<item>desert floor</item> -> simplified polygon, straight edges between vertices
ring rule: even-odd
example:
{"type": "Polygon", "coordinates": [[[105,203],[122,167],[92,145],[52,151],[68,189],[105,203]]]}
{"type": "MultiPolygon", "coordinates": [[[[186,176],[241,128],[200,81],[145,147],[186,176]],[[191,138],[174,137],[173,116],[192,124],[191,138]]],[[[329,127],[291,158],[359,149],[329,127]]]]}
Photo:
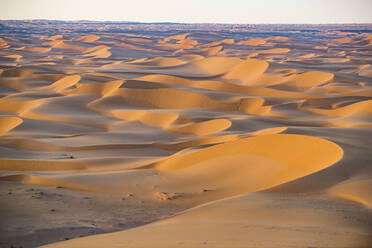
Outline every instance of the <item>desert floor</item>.
{"type": "Polygon", "coordinates": [[[50,248],[115,247],[151,248],[182,247],[372,247],[372,45],[371,26],[265,26],[250,28],[227,26],[188,26],[165,24],[156,25],[69,23],[42,23],[17,22],[1,24],[0,35],[0,247],[46,247],[50,248]]]}

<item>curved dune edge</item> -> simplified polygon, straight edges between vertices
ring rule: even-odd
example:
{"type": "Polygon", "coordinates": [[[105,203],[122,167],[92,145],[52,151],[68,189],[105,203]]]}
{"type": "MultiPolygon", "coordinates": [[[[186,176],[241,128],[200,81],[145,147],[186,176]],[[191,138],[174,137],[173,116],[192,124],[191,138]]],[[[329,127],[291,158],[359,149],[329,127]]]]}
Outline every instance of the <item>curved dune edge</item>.
{"type": "Polygon", "coordinates": [[[368,114],[372,113],[372,100],[365,100],[367,101],[362,101],[344,106],[342,107],[332,109],[328,109],[312,108],[306,107],[298,108],[301,110],[312,113],[322,115],[333,116],[338,117],[342,117],[357,114],[369,113],[368,114]]]}
{"type": "Polygon", "coordinates": [[[266,61],[253,59],[249,59],[241,63],[232,70],[226,74],[225,73],[224,78],[237,81],[244,85],[255,80],[265,72],[269,65],[266,61]]]}
{"type": "Polygon", "coordinates": [[[290,49],[286,48],[273,48],[275,49],[260,50],[256,52],[259,54],[274,54],[287,53],[291,51],[290,49]]]}
{"type": "Polygon", "coordinates": [[[100,39],[100,36],[94,35],[85,35],[87,36],[83,36],[76,39],[76,41],[78,41],[86,43],[94,43],[92,42],[96,41],[100,39]]]}
{"type": "Polygon", "coordinates": [[[124,89],[118,89],[116,94],[121,96],[125,101],[128,104],[133,106],[150,108],[169,109],[207,109],[205,108],[214,109],[232,109],[233,107],[230,103],[219,102],[214,100],[208,96],[204,94],[192,92],[169,88],[149,89],[138,89],[126,88],[124,89]]]}
{"type": "Polygon", "coordinates": [[[170,67],[182,65],[187,63],[187,62],[178,58],[174,57],[159,57],[155,58],[139,59],[127,62],[127,64],[129,64],[137,67],[140,66],[156,67],[170,67]]]}
{"type": "MultiPolygon", "coordinates": [[[[292,99],[301,99],[316,98],[318,97],[305,94],[298,92],[294,92],[256,86],[246,85],[242,85],[224,82],[218,81],[194,81],[170,75],[160,74],[152,74],[137,78],[136,80],[161,83],[173,85],[178,85],[218,91],[228,92],[233,93],[246,94],[254,96],[269,97],[285,98],[292,99]]],[[[292,77],[290,75],[288,78],[284,77],[279,77],[279,82],[289,80],[287,79],[292,77]]],[[[261,75],[257,80],[262,84],[261,78],[265,75],[261,75]]],[[[255,80],[249,83],[250,84],[255,83],[255,80]]],[[[265,78],[262,79],[265,81],[265,78]]]]}
{"type": "Polygon", "coordinates": [[[115,91],[125,82],[122,80],[118,80],[116,81],[112,81],[104,83],[96,84],[98,83],[76,85],[76,88],[75,88],[68,90],[63,91],[61,94],[65,95],[80,94],[94,94],[102,96],[100,97],[105,97],[115,93],[115,91]]]}
{"type": "Polygon", "coordinates": [[[24,174],[18,174],[16,175],[11,175],[0,177],[0,181],[10,181],[19,182],[23,184],[39,185],[48,186],[53,186],[62,187],[74,190],[85,191],[93,191],[91,188],[84,186],[68,182],[63,181],[61,180],[44,178],[37,176],[30,175],[24,174]]]}
{"type": "Polygon", "coordinates": [[[207,57],[209,58],[199,59],[201,60],[192,61],[189,63],[185,65],[178,67],[186,72],[190,72],[190,76],[194,75],[199,76],[213,76],[220,75],[227,72],[231,70],[236,66],[240,64],[242,61],[241,59],[229,57],[207,57]]]}
{"type": "MultiPolygon", "coordinates": [[[[49,46],[49,47],[54,49],[56,48],[66,50],[70,50],[75,52],[82,53],[84,57],[91,56],[89,57],[100,58],[107,58],[111,56],[111,52],[107,51],[112,48],[111,47],[104,45],[99,45],[92,47],[87,47],[74,44],[69,41],[63,40],[53,40],[46,42],[42,43],[43,46],[49,46]]],[[[89,44],[91,39],[92,40],[96,37],[87,37],[89,38],[84,37],[82,42],[84,42],[84,38],[89,44]]]]}
{"type": "MultiPolygon", "coordinates": [[[[44,142],[28,139],[3,139],[0,144],[5,146],[24,150],[35,151],[49,152],[62,151],[86,151],[106,149],[122,149],[127,148],[125,149],[136,148],[142,148],[151,146],[151,144],[108,144],[98,145],[76,146],[62,146],[44,142]]],[[[79,164],[78,168],[82,169],[87,168],[85,164],[80,165],[80,162],[74,161],[68,161],[55,160],[51,161],[40,162],[43,163],[58,164],[58,169],[61,164],[67,163],[71,165],[75,163],[79,164]]],[[[26,164],[33,160],[25,160],[9,159],[8,162],[13,163],[11,162],[18,163],[15,161],[19,161],[19,163],[25,162],[26,164]]],[[[36,160],[35,164],[42,160],[36,160]]],[[[3,160],[6,161],[6,159],[3,160]]]]}
{"type": "MultiPolygon", "coordinates": [[[[130,144],[101,145],[79,146],[62,146],[44,142],[26,139],[4,139],[1,144],[8,147],[13,147],[24,150],[33,151],[51,152],[60,151],[84,151],[104,149],[132,148],[149,147],[149,144],[136,144],[138,145],[130,144]]],[[[153,143],[152,146],[162,149],[171,150],[178,150],[190,147],[222,143],[239,139],[239,136],[243,137],[252,136],[276,134],[284,132],[289,127],[276,127],[272,128],[262,129],[242,135],[234,134],[214,136],[212,135],[208,135],[202,136],[197,139],[189,141],[174,142],[168,143],[153,143]]],[[[143,124],[156,126],[160,122],[159,126],[164,127],[164,120],[161,118],[157,120],[150,118],[150,123],[145,123],[143,124]]],[[[152,116],[144,112],[145,118],[152,116]]],[[[136,120],[143,119],[135,117],[136,120]]],[[[165,117],[166,121],[170,119],[165,117]]],[[[141,114],[138,116],[142,116],[142,112],[141,114]]]]}
{"type": "Polygon", "coordinates": [[[179,127],[175,127],[173,126],[168,128],[167,131],[184,134],[205,135],[206,135],[219,132],[228,129],[231,125],[231,121],[230,121],[226,119],[213,119],[215,120],[211,120],[197,123],[192,123],[179,127]]]}
{"type": "Polygon", "coordinates": [[[262,98],[256,98],[250,97],[252,98],[246,98],[240,99],[239,110],[239,111],[250,114],[257,115],[265,115],[269,114],[270,110],[271,110],[271,106],[264,106],[264,104],[265,100],[262,98]]]}
{"type": "Polygon", "coordinates": [[[21,100],[4,97],[5,98],[0,98],[0,111],[17,114],[20,115],[23,113],[25,113],[31,109],[40,105],[41,105],[43,100],[23,101],[21,100]]]}
{"type": "Polygon", "coordinates": [[[305,200],[297,204],[298,199],[285,198],[273,199],[263,194],[250,194],[215,202],[197,207],[184,212],[180,215],[139,227],[119,232],[104,234],[70,240],[43,246],[43,248],[55,248],[102,247],[102,244],[113,248],[132,247],[139,248],[208,247],[218,248],[223,247],[235,248],[248,247],[310,247],[315,243],[321,247],[368,247],[368,234],[352,233],[352,227],[347,225],[345,220],[335,214],[333,209],[327,209],[323,211],[315,211],[312,206],[322,203],[316,200],[310,202],[305,200]]]}
{"type": "MultiPolygon", "coordinates": [[[[230,187],[230,192],[241,193],[251,192],[270,187],[316,172],[330,166],[342,158],[343,150],[335,143],[319,138],[309,136],[288,134],[273,134],[233,141],[188,153],[179,153],[168,159],[154,164],[154,167],[170,179],[172,188],[184,184],[188,186],[207,182],[230,187]]],[[[215,202],[192,209],[174,217],[130,230],[76,239],[49,245],[42,247],[99,247],[103,244],[113,247],[121,247],[130,243],[133,247],[176,247],[179,241],[184,240],[180,237],[192,231],[186,227],[191,225],[194,234],[188,237],[185,241],[188,246],[197,247],[202,246],[199,242],[202,237],[208,234],[213,226],[220,228],[218,224],[208,225],[204,218],[209,216],[212,223],[216,220],[221,223],[225,221],[229,222],[230,215],[234,213],[223,207],[218,214],[209,213],[199,214],[200,209],[211,208],[225,202],[229,204],[233,200],[229,199],[215,202]],[[175,237],[169,236],[170,232],[175,237]],[[188,230],[185,234],[182,230],[188,230]],[[146,232],[150,235],[142,235],[146,232]]],[[[222,238],[223,242],[230,242],[235,229],[224,226],[220,231],[229,233],[222,238]]],[[[239,211],[235,218],[241,219],[243,215],[239,211]]],[[[217,243],[209,247],[218,247],[217,243]]]]}
{"type": "Polygon", "coordinates": [[[24,121],[20,118],[16,117],[0,117],[0,135],[2,135],[8,132],[21,124],[24,121]]]}
{"type": "Polygon", "coordinates": [[[162,185],[162,187],[194,192],[206,188],[214,189],[215,199],[219,199],[233,195],[262,190],[308,175],[323,169],[335,163],[343,157],[343,149],[331,141],[309,136],[289,134],[268,134],[231,141],[194,151],[177,153],[163,160],[154,163],[147,167],[152,167],[160,171],[164,176],[169,178],[169,182],[162,185]]]}
{"type": "MultiPolygon", "coordinates": [[[[168,67],[155,67],[151,69],[155,73],[172,75],[176,76],[193,77],[212,77],[222,75],[229,72],[234,68],[243,62],[244,60],[238,58],[232,57],[221,57],[213,56],[215,57],[210,57],[193,60],[184,64],[177,65],[168,67]]],[[[133,70],[136,67],[132,64],[128,64],[124,65],[115,63],[102,66],[102,68],[107,69],[116,68],[120,68],[133,70]]],[[[138,66],[138,70],[140,73],[143,69],[147,74],[148,72],[149,66],[138,66]]]]}
{"type": "Polygon", "coordinates": [[[327,167],[341,159],[343,155],[343,149],[334,143],[320,138],[310,136],[290,134],[273,134],[243,139],[203,149],[187,155],[178,157],[173,157],[162,162],[156,163],[155,168],[162,171],[169,171],[181,169],[195,165],[215,158],[243,154],[252,154],[271,159],[278,162],[292,166],[296,168],[315,170],[313,165],[317,165],[323,168],[327,167]],[[295,159],[301,157],[303,161],[300,163],[295,159]],[[314,150],[317,150],[317,156],[313,156],[314,150]]]}
{"type": "Polygon", "coordinates": [[[108,51],[112,48],[111,47],[104,45],[100,45],[98,46],[86,49],[85,52],[84,57],[101,58],[107,58],[111,56],[112,54],[112,53],[108,51]]]}
{"type": "Polygon", "coordinates": [[[216,144],[223,143],[239,139],[239,135],[233,134],[231,135],[226,135],[216,136],[210,135],[204,136],[199,139],[188,141],[173,143],[155,143],[154,146],[155,147],[168,150],[179,150],[187,148],[195,147],[199,146],[216,144]]]}
{"type": "Polygon", "coordinates": [[[128,111],[119,110],[115,110],[111,111],[111,112],[114,117],[125,120],[135,120],[139,121],[144,124],[152,126],[160,127],[165,128],[172,124],[172,123],[179,118],[178,114],[168,113],[155,112],[151,112],[139,110],[128,111]]]}
{"type": "Polygon", "coordinates": [[[370,178],[353,178],[346,181],[336,185],[329,189],[328,192],[329,194],[349,200],[357,202],[362,204],[369,208],[372,208],[372,198],[371,194],[370,189],[372,189],[372,179],[370,178]]]}
{"type": "Polygon", "coordinates": [[[215,46],[213,47],[203,48],[201,54],[205,56],[215,56],[219,54],[223,50],[223,46],[215,46]]]}
{"type": "Polygon", "coordinates": [[[39,53],[46,53],[50,51],[52,49],[49,47],[32,47],[23,49],[25,51],[39,53]]]}
{"type": "Polygon", "coordinates": [[[81,77],[78,75],[74,75],[72,76],[67,76],[55,82],[49,86],[41,88],[40,89],[40,90],[45,91],[52,91],[59,92],[78,83],[79,80],[80,82],[81,77]]]}
{"type": "Polygon", "coordinates": [[[316,71],[308,71],[310,72],[306,72],[299,74],[289,76],[287,81],[273,86],[271,87],[273,88],[281,90],[300,91],[305,91],[310,89],[314,87],[325,83],[328,82],[334,78],[334,74],[332,73],[316,71]]]}
{"type": "Polygon", "coordinates": [[[248,135],[254,136],[263,135],[278,134],[283,132],[287,130],[289,128],[287,127],[273,127],[275,128],[270,128],[262,129],[252,132],[251,131],[248,135]]]}
{"type": "Polygon", "coordinates": [[[266,44],[266,39],[254,38],[252,39],[246,40],[238,42],[237,45],[253,46],[257,46],[266,44]]]}

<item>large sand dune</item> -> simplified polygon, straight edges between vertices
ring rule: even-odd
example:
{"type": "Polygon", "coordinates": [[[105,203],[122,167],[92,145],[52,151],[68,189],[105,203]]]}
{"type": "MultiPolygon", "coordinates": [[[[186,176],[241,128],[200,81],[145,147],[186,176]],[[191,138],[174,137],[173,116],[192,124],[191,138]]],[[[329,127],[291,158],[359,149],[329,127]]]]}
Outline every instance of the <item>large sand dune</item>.
{"type": "Polygon", "coordinates": [[[23,35],[16,33],[1,33],[0,44],[0,217],[0,247],[101,247],[370,247],[372,239],[372,159],[371,155],[372,125],[371,36],[359,31],[354,33],[332,32],[316,26],[320,31],[315,34],[296,32],[236,33],[231,29],[223,32],[178,30],[173,32],[143,30],[119,32],[102,29],[81,33],[63,26],[59,33],[49,30],[47,34],[23,35]]]}

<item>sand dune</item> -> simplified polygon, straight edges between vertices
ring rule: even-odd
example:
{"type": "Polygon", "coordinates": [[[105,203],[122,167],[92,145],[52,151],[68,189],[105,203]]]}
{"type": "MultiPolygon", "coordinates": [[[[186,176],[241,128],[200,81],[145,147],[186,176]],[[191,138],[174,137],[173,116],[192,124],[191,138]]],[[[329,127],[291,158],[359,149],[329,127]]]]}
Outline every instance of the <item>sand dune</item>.
{"type": "Polygon", "coordinates": [[[271,106],[264,106],[264,99],[262,98],[243,98],[245,99],[241,99],[239,106],[239,110],[245,113],[257,115],[262,115],[266,114],[271,110],[271,106]]]}
{"type": "Polygon", "coordinates": [[[140,111],[127,111],[115,110],[111,112],[115,117],[126,120],[137,120],[147,125],[163,127],[163,128],[167,127],[173,123],[178,117],[178,114],[165,113],[157,112],[149,112],[138,110],[140,111]]]}
{"type": "Polygon", "coordinates": [[[255,80],[265,72],[268,67],[268,63],[264,61],[251,59],[252,60],[247,60],[243,62],[236,67],[225,75],[224,76],[226,79],[231,80],[237,80],[241,82],[241,84],[247,84],[251,81],[255,80]]]}
{"type": "Polygon", "coordinates": [[[249,135],[255,136],[259,135],[263,135],[276,134],[281,133],[288,129],[288,127],[276,127],[272,128],[267,128],[255,131],[248,134],[249,135]]]}
{"type": "Polygon", "coordinates": [[[201,108],[218,109],[227,109],[231,108],[230,104],[216,101],[205,95],[200,93],[188,92],[174,89],[170,88],[150,89],[131,89],[121,89],[116,93],[121,96],[125,102],[126,102],[130,105],[140,107],[145,107],[165,109],[197,109],[201,108]]]}
{"type": "Polygon", "coordinates": [[[172,132],[185,134],[204,135],[205,135],[222,131],[229,128],[231,126],[231,122],[229,120],[223,119],[215,119],[211,120],[198,123],[192,123],[180,126],[172,127],[171,126],[168,130],[172,132]]]}
{"type": "Polygon", "coordinates": [[[154,144],[155,147],[158,147],[162,149],[172,150],[177,151],[189,148],[207,145],[219,144],[222,143],[239,139],[239,137],[240,136],[232,134],[234,135],[223,135],[215,136],[211,135],[203,136],[198,139],[194,139],[189,141],[182,141],[175,143],[176,142],[168,143],[164,143],[154,144]]]}
{"type": "Polygon", "coordinates": [[[238,247],[242,244],[248,244],[252,247],[285,247],[289,245],[303,247],[317,243],[321,243],[325,240],[335,240],[331,243],[340,246],[353,246],[356,242],[363,246],[368,246],[368,233],[364,232],[357,235],[353,232],[353,226],[345,226],[343,221],[330,207],[320,211],[314,210],[314,206],[322,205],[322,199],[305,198],[300,203],[291,197],[271,197],[267,195],[253,194],[198,207],[173,218],[168,219],[155,223],[126,231],[100,235],[68,241],[45,247],[69,247],[73,248],[83,246],[98,247],[103,243],[115,247],[129,246],[142,247],[186,247],[190,245],[194,247],[203,247],[208,246],[217,247],[221,246],[238,247]],[[195,229],[202,230],[194,233],[195,229]],[[266,237],[271,236],[275,241],[266,237]],[[238,235],[243,231],[245,235],[238,235]],[[151,246],[147,241],[151,239],[151,246]]]}
{"type": "Polygon", "coordinates": [[[349,37],[344,37],[342,38],[338,38],[333,40],[333,42],[342,43],[342,44],[344,43],[348,43],[353,42],[353,39],[349,37]]]}
{"type": "Polygon", "coordinates": [[[177,40],[183,40],[187,38],[188,35],[189,37],[189,33],[184,33],[186,34],[181,34],[167,37],[163,39],[165,42],[172,40],[172,39],[177,40]]]}
{"type": "Polygon", "coordinates": [[[204,48],[202,51],[202,55],[209,56],[215,56],[219,54],[223,49],[223,46],[213,46],[215,47],[204,48]]]}
{"type": "Polygon", "coordinates": [[[77,75],[73,76],[67,76],[55,82],[49,86],[41,88],[40,90],[49,91],[54,91],[59,92],[74,85],[79,81],[81,77],[77,75]]]}
{"type": "MultiPolygon", "coordinates": [[[[192,153],[186,154],[186,158],[173,157],[172,158],[156,164],[155,167],[160,170],[175,170],[193,166],[193,164],[201,164],[205,161],[212,160],[219,157],[219,156],[234,159],[239,156],[233,156],[231,155],[246,154],[250,154],[280,162],[286,165],[289,165],[290,170],[295,170],[298,166],[300,171],[316,169],[311,165],[316,164],[322,167],[322,163],[331,164],[339,160],[342,156],[342,149],[336,145],[327,141],[321,139],[309,137],[303,137],[295,135],[265,135],[252,138],[244,139],[216,146],[192,153]],[[319,153],[321,150],[324,156],[320,155],[316,157],[309,158],[308,159],[304,153],[314,149],[315,146],[319,153]],[[294,153],[295,155],[300,157],[307,158],[299,164],[297,159],[293,158],[294,153]],[[190,163],[191,157],[193,157],[194,163],[190,163]],[[285,154],[287,152],[293,155],[291,156],[285,154]],[[280,147],[275,144],[282,143],[280,147]],[[302,147],[307,147],[310,149],[302,149],[302,147]],[[288,142],[285,146],[282,142],[288,142]],[[298,150],[294,150],[296,146],[298,150]],[[194,158],[198,156],[198,160],[194,158]]],[[[240,158],[236,161],[245,161],[240,158]]],[[[221,164],[229,164],[227,163],[221,162],[221,164]]],[[[286,172],[283,176],[288,176],[286,172]]]]}
{"type": "MultiPolygon", "coordinates": [[[[96,94],[101,96],[104,97],[108,96],[116,92],[117,89],[123,84],[123,80],[116,80],[118,81],[113,81],[104,83],[96,84],[81,84],[76,86],[76,88],[71,89],[67,89],[62,92],[63,95],[84,94],[96,94]]],[[[75,77],[76,76],[70,76],[68,80],[66,79],[70,83],[74,82],[73,78],[77,79],[79,76],[75,77]]]]}
{"type": "Polygon", "coordinates": [[[6,41],[2,38],[0,38],[0,47],[2,48],[6,48],[8,45],[6,41]]]}
{"type": "Polygon", "coordinates": [[[286,53],[290,52],[290,49],[286,48],[273,48],[275,49],[271,49],[261,50],[255,53],[258,54],[279,54],[286,53]]]}
{"type": "Polygon", "coordinates": [[[187,34],[183,34],[171,36],[167,37],[162,40],[158,41],[158,46],[164,47],[170,49],[190,49],[194,48],[194,46],[198,44],[198,41],[194,40],[188,38],[189,34],[190,33],[185,33],[187,34]],[[178,42],[174,43],[170,43],[175,40],[178,42]]]}
{"type": "Polygon", "coordinates": [[[108,47],[110,46],[101,45],[100,46],[96,46],[91,48],[89,48],[84,51],[86,53],[82,56],[86,57],[103,58],[107,58],[111,56],[111,52],[107,51],[112,48],[108,47]]]}
{"type": "Polygon", "coordinates": [[[49,47],[32,47],[23,49],[25,51],[31,52],[42,53],[46,53],[50,51],[52,49],[49,47]]]}
{"type": "Polygon", "coordinates": [[[331,73],[329,73],[313,71],[314,72],[307,72],[300,74],[292,76],[292,78],[290,75],[288,82],[285,82],[280,84],[276,86],[273,88],[282,89],[296,91],[302,91],[310,89],[314,87],[325,83],[333,79],[334,75],[331,73]]]}
{"type": "Polygon", "coordinates": [[[0,117],[0,134],[4,134],[11,130],[22,123],[23,122],[21,118],[9,116],[10,117],[0,117]]]}
{"type": "MultiPolygon", "coordinates": [[[[193,61],[180,65],[176,65],[170,68],[169,67],[163,68],[165,67],[152,68],[151,72],[153,73],[175,75],[173,76],[190,77],[212,77],[221,75],[227,72],[239,64],[242,60],[237,58],[225,57],[209,57],[202,59],[193,61]]],[[[104,66],[104,69],[120,68],[122,69],[133,70],[133,66],[131,65],[112,64],[104,66]]],[[[139,67],[137,71],[140,73],[148,70],[148,67],[139,67]]]]}
{"type": "Polygon", "coordinates": [[[50,37],[46,37],[47,40],[53,40],[62,39],[63,37],[63,35],[59,34],[60,35],[55,35],[50,37]]]}
{"type": "Polygon", "coordinates": [[[0,217],[6,225],[0,225],[0,247],[107,247],[368,247],[372,238],[371,189],[372,175],[370,151],[372,121],[371,54],[371,36],[364,32],[369,26],[340,26],[312,27],[282,26],[229,26],[228,30],[221,24],[203,30],[204,25],[92,23],[58,24],[54,30],[43,24],[46,32],[34,34],[36,23],[29,29],[22,29],[22,35],[15,33],[0,36],[0,190],[1,196],[0,217]],[[340,32],[344,29],[358,30],[354,32],[340,32]]]}
{"type": "Polygon", "coordinates": [[[361,203],[365,205],[370,208],[372,207],[372,200],[368,189],[370,189],[372,185],[372,183],[371,179],[367,178],[361,178],[359,179],[351,179],[341,183],[333,187],[329,190],[329,193],[337,196],[340,197],[361,203]]]}
{"type": "Polygon", "coordinates": [[[186,62],[177,58],[167,57],[165,58],[158,58],[144,59],[140,59],[133,61],[129,62],[132,64],[139,65],[153,66],[164,67],[175,66],[183,64],[186,62]]]}
{"type": "Polygon", "coordinates": [[[307,108],[303,108],[303,110],[313,113],[330,116],[347,116],[355,114],[360,114],[367,113],[365,114],[371,113],[372,109],[372,101],[370,100],[365,100],[367,101],[362,101],[355,103],[350,104],[345,106],[337,107],[330,109],[325,109],[307,108]]]}
{"type": "Polygon", "coordinates": [[[230,70],[234,67],[240,63],[240,59],[234,58],[214,57],[210,57],[212,58],[206,58],[202,60],[193,61],[189,63],[181,68],[182,74],[192,75],[199,76],[213,76],[222,74],[230,70]]]}
{"type": "Polygon", "coordinates": [[[267,40],[263,39],[253,38],[255,39],[244,40],[246,41],[241,41],[237,43],[239,45],[254,46],[262,45],[266,43],[266,41],[267,40]]]}
{"type": "MultiPolygon", "coordinates": [[[[272,97],[296,99],[301,98],[313,98],[313,96],[295,92],[289,91],[277,90],[258,86],[242,86],[235,83],[230,83],[218,81],[209,81],[205,80],[201,81],[193,81],[185,79],[180,77],[176,77],[167,75],[150,75],[138,78],[140,80],[170,84],[173,84],[198,88],[226,92],[235,93],[239,94],[239,93],[256,96],[272,97]]],[[[270,78],[263,78],[262,75],[256,80],[259,81],[251,84],[255,84],[259,83],[264,84],[270,83],[270,78]]],[[[285,78],[279,78],[279,82],[287,80],[285,78]]]]}
{"type": "Polygon", "coordinates": [[[37,100],[26,101],[22,99],[15,99],[9,98],[8,100],[5,96],[5,98],[0,99],[0,110],[7,113],[12,113],[21,114],[27,112],[28,110],[41,104],[41,102],[37,100]]]}
{"type": "Polygon", "coordinates": [[[100,39],[100,37],[96,35],[87,35],[76,39],[78,41],[86,43],[92,43],[100,39]]]}

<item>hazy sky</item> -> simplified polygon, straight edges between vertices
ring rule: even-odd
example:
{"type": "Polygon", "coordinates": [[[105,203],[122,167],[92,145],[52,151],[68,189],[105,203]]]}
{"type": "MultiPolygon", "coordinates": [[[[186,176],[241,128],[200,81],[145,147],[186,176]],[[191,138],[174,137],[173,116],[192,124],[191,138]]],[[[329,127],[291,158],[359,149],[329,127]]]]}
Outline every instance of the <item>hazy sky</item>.
{"type": "Polygon", "coordinates": [[[43,19],[66,20],[102,20],[156,22],[187,22],[240,23],[358,23],[372,23],[372,0],[248,0],[0,0],[0,19],[43,19]]]}

